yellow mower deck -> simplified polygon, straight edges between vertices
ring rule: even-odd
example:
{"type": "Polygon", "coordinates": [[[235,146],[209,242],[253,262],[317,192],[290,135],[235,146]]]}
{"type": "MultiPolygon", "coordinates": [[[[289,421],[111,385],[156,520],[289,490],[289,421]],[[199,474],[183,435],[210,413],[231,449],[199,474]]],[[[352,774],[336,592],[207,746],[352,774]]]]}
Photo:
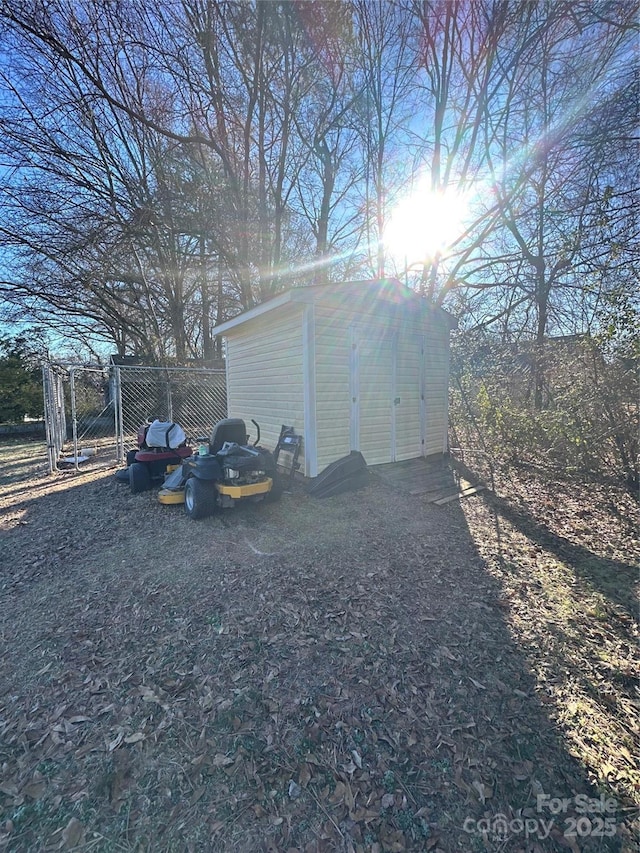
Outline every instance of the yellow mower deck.
{"type": "Polygon", "coordinates": [[[170,505],[183,504],[185,495],[184,490],[179,490],[161,489],[158,495],[158,499],[161,504],[170,505]]]}
{"type": "MultiPolygon", "coordinates": [[[[267,478],[257,483],[235,486],[215,484],[219,493],[226,495],[233,499],[240,499],[270,492],[272,485],[272,478],[267,478]]],[[[172,505],[183,504],[185,496],[184,490],[161,489],[158,494],[158,499],[161,504],[166,505],[172,505]]]]}
{"type": "Polygon", "coordinates": [[[268,493],[272,488],[272,478],[266,478],[256,483],[237,486],[233,486],[216,484],[216,488],[220,494],[226,495],[234,499],[240,499],[246,497],[268,493]]]}

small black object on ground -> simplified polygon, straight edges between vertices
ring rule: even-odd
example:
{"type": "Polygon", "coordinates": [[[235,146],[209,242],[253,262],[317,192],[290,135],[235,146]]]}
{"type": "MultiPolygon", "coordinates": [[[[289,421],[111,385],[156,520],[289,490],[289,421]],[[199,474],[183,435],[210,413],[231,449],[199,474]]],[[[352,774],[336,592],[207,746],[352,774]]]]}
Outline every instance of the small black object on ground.
{"type": "Polygon", "coordinates": [[[307,492],[311,497],[324,498],[350,491],[354,491],[366,487],[369,483],[369,473],[365,459],[359,451],[351,451],[349,455],[335,461],[325,468],[317,477],[313,478],[307,488],[307,492]]]}

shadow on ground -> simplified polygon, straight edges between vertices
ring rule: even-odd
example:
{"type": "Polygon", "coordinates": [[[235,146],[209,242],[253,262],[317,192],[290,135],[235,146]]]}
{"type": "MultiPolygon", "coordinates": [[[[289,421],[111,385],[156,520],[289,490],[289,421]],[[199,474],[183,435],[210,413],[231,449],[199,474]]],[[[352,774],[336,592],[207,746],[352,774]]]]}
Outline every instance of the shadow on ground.
{"type": "Polygon", "coordinates": [[[505,500],[492,493],[489,499],[490,505],[499,516],[506,520],[533,542],[552,552],[560,560],[569,563],[578,574],[584,577],[611,600],[627,610],[631,617],[635,612],[634,597],[638,571],[636,566],[621,561],[600,556],[587,548],[551,531],[548,526],[540,523],[529,513],[513,506],[505,500]]]}

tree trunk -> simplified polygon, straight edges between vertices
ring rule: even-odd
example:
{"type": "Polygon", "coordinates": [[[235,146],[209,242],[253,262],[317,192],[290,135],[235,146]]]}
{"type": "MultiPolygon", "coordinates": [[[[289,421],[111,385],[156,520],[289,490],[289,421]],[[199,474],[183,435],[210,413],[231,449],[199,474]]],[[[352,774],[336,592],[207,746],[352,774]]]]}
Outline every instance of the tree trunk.
{"type": "Polygon", "coordinates": [[[537,319],[533,364],[534,378],[534,409],[539,412],[544,406],[544,390],[546,366],[545,361],[545,337],[547,329],[548,313],[549,286],[545,274],[545,266],[543,258],[538,258],[536,273],[536,297],[537,319]]]}
{"type": "Polygon", "coordinates": [[[201,233],[199,237],[199,251],[201,282],[202,324],[202,336],[203,340],[202,347],[203,359],[208,360],[213,356],[213,349],[211,335],[210,310],[211,304],[207,276],[206,251],[206,237],[201,233]]]}

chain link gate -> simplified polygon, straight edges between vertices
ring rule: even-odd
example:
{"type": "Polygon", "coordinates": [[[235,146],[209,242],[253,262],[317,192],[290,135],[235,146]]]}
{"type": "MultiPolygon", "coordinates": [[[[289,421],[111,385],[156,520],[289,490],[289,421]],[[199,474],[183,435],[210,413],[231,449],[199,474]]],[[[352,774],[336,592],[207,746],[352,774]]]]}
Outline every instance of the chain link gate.
{"type": "Polygon", "coordinates": [[[85,467],[106,467],[124,463],[127,450],[137,448],[137,431],[143,423],[156,419],[180,423],[191,443],[200,435],[208,435],[216,422],[227,415],[226,378],[225,369],[171,368],[131,366],[91,367],[47,363],[42,366],[47,449],[50,472],[62,467],[79,469],[79,461],[85,467]],[[70,457],[64,458],[65,451],[72,453],[70,457]]]}
{"type": "Polygon", "coordinates": [[[57,366],[48,363],[42,365],[45,427],[48,460],[50,473],[56,469],[57,461],[67,440],[67,429],[64,396],[64,371],[57,366]]]}
{"type": "Polygon", "coordinates": [[[114,403],[109,394],[109,368],[47,363],[42,366],[46,434],[49,468],[51,472],[61,467],[79,469],[79,460],[97,456],[96,461],[101,467],[116,462],[114,403]],[[64,454],[69,452],[71,456],[65,458],[64,454]]]}

